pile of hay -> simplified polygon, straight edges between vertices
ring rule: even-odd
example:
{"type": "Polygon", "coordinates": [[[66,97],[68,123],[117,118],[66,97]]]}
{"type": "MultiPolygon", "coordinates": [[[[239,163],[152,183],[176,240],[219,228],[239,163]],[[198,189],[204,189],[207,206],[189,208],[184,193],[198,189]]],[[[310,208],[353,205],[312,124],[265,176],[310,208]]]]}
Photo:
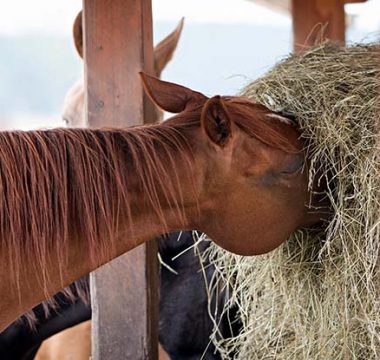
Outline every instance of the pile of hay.
{"type": "Polygon", "coordinates": [[[380,359],[380,332],[379,231],[379,190],[380,182],[377,159],[377,82],[379,59],[377,45],[359,45],[343,49],[331,44],[322,44],[299,55],[293,55],[276,66],[262,78],[248,85],[241,94],[276,111],[294,115],[310,145],[309,154],[311,159],[310,182],[314,180],[316,172],[330,179],[330,188],[327,194],[331,200],[335,215],[322,231],[300,231],[278,249],[266,255],[247,258],[232,255],[214,246],[209,254],[218,271],[210,289],[215,289],[226,284],[230,286],[231,302],[225,306],[238,306],[243,326],[242,333],[235,338],[220,340],[215,333],[215,341],[224,358],[251,360],[264,359],[288,360],[293,359],[337,360],[358,359],[380,359]]]}

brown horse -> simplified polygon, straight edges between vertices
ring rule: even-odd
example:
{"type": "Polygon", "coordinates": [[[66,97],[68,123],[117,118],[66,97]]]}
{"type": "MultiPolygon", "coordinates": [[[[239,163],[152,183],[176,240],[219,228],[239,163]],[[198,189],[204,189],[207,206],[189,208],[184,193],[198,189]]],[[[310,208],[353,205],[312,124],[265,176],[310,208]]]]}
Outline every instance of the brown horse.
{"type": "Polygon", "coordinates": [[[207,97],[201,93],[142,74],[147,92],[159,107],[167,111],[178,114],[162,124],[136,127],[124,130],[99,130],[65,129],[23,132],[17,131],[0,133],[0,159],[2,196],[0,206],[0,231],[1,235],[0,256],[0,294],[0,329],[4,328],[13,320],[51,294],[112,259],[160,234],[181,229],[198,229],[206,233],[223,248],[242,255],[254,255],[270,251],[282,243],[296,229],[312,224],[319,220],[319,215],[308,210],[309,196],[302,143],[297,130],[290,121],[260,105],[238,97],[207,97]]]}
{"type": "MultiPolygon", "coordinates": [[[[80,127],[82,128],[87,126],[84,109],[84,88],[83,81],[78,81],[67,93],[64,100],[62,115],[63,120],[71,127],[80,127]]],[[[168,63],[172,58],[177,47],[183,27],[184,19],[182,18],[173,32],[155,46],[154,51],[154,69],[156,77],[160,77],[162,72],[168,63]]],[[[83,39],[82,16],[82,10],[77,16],[74,22],[73,31],[73,37],[76,50],[80,57],[83,58],[83,39]]],[[[157,117],[158,119],[162,118],[162,112],[158,112],[157,117]]]]}

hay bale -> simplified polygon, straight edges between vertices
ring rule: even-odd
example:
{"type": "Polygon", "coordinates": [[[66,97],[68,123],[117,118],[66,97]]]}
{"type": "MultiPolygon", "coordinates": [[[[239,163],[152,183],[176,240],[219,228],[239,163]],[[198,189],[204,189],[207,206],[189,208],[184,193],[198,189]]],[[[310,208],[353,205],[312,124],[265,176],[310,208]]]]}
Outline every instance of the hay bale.
{"type": "Polygon", "coordinates": [[[304,137],[310,144],[308,151],[311,160],[310,181],[314,181],[317,173],[330,180],[327,195],[331,200],[335,214],[324,229],[298,232],[282,246],[269,254],[247,258],[232,255],[214,246],[209,254],[218,271],[210,290],[228,284],[231,293],[230,305],[238,306],[243,325],[242,333],[234,338],[215,341],[224,357],[247,360],[268,359],[284,360],[295,359],[335,360],[342,359],[380,359],[380,336],[379,241],[379,190],[380,182],[376,152],[378,135],[377,116],[378,95],[376,81],[379,71],[378,47],[374,45],[358,45],[344,49],[328,43],[314,47],[299,55],[293,55],[276,66],[262,78],[249,84],[241,93],[254,101],[264,104],[273,110],[294,115],[300,125],[304,137]]]}

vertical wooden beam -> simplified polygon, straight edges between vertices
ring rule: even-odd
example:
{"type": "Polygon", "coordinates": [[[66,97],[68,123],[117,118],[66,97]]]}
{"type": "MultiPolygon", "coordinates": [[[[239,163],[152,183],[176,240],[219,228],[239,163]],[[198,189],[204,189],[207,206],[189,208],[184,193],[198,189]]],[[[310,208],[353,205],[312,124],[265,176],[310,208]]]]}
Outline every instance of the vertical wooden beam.
{"type": "Polygon", "coordinates": [[[314,45],[320,34],[320,30],[325,27],[323,32],[324,38],[335,40],[344,43],[345,41],[345,23],[344,0],[292,0],[293,32],[294,50],[297,51],[301,50],[306,45],[314,45]]]}
{"type": "MultiPolygon", "coordinates": [[[[90,127],[101,127],[106,126],[123,127],[155,121],[154,112],[143,91],[138,72],[142,70],[152,73],[153,67],[151,0],[83,0],[84,32],[85,81],[87,90],[86,97],[86,111],[90,127]]],[[[91,284],[93,317],[92,360],[122,360],[157,359],[158,329],[158,297],[157,248],[156,243],[152,241],[117,259],[91,274],[91,284]]]]}

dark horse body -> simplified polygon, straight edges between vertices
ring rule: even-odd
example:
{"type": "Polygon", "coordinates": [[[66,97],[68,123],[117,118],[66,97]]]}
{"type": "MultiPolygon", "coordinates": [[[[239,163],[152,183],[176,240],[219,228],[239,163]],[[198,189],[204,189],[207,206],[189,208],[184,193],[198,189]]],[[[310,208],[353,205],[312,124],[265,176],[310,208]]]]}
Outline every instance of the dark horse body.
{"type": "MultiPolygon", "coordinates": [[[[209,339],[213,329],[213,323],[209,316],[208,309],[208,299],[199,257],[192,250],[184,251],[194,244],[193,232],[171,233],[167,239],[158,238],[159,250],[162,261],[172,269],[162,266],[160,272],[160,300],[159,339],[162,346],[170,356],[172,360],[189,360],[202,359],[216,360],[220,359],[209,339]],[[178,254],[183,253],[173,260],[178,254]]],[[[79,296],[77,289],[83,289],[84,293],[88,287],[88,277],[85,277],[76,287],[72,286],[74,298],[70,300],[61,292],[54,297],[58,310],[52,310],[47,314],[43,305],[38,305],[34,310],[37,320],[35,329],[31,329],[30,325],[24,318],[10,325],[0,336],[0,360],[33,360],[42,342],[49,337],[61,331],[78,324],[91,318],[91,306],[79,296]]],[[[223,337],[231,336],[230,330],[238,331],[239,323],[235,321],[235,315],[232,310],[229,319],[218,319],[220,332],[223,337]],[[229,323],[235,324],[232,330],[229,323]]],[[[204,263],[206,280],[210,282],[215,270],[208,262],[204,263]]],[[[200,253],[206,250],[211,242],[205,241],[197,245],[200,253]]],[[[218,309],[222,308],[224,304],[224,295],[218,298],[218,309]]]]}
{"type": "Polygon", "coordinates": [[[72,295],[70,300],[65,294],[59,293],[54,296],[54,302],[56,309],[47,310],[46,306],[42,304],[36,306],[33,310],[35,317],[35,323],[31,325],[28,319],[24,316],[10,325],[9,327],[0,334],[0,359],[5,360],[33,360],[43,341],[48,338],[63,330],[76,325],[91,318],[91,307],[79,295],[76,289],[80,287],[88,288],[88,277],[84,277],[80,285],[76,284],[71,286],[72,295]]]}
{"type": "MultiPolygon", "coordinates": [[[[202,272],[199,258],[192,249],[182,254],[174,260],[171,260],[192,245],[192,232],[186,232],[181,234],[181,241],[159,241],[159,249],[162,260],[172,268],[178,275],[164,267],[161,268],[159,334],[160,343],[170,356],[172,360],[216,360],[221,359],[210,339],[214,326],[208,311],[209,307],[207,292],[205,285],[205,278],[208,284],[214,275],[215,267],[207,261],[203,262],[204,274],[202,272]]],[[[216,303],[212,303],[210,311],[214,314],[221,337],[226,338],[238,333],[240,324],[237,318],[236,309],[232,309],[228,318],[215,315],[215,309],[221,310],[224,306],[227,294],[221,293],[216,303]]],[[[210,245],[210,241],[204,241],[197,245],[198,251],[202,254],[210,245]]],[[[175,233],[170,236],[175,236],[175,233]]]]}

